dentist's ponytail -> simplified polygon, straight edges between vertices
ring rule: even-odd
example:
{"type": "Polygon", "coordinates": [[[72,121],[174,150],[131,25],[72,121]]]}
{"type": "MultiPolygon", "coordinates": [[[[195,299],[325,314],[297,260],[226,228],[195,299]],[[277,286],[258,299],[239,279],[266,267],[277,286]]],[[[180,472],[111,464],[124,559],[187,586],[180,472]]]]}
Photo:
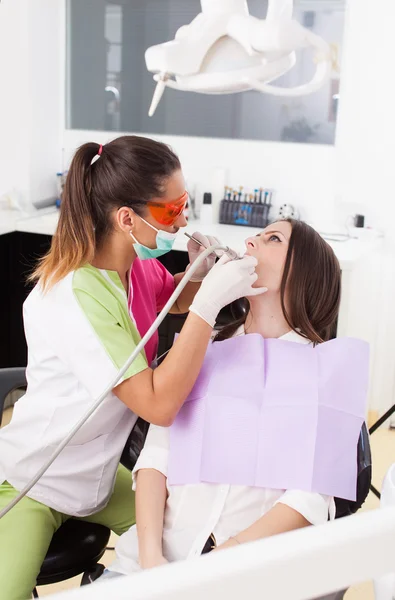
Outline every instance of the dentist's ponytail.
{"type": "Polygon", "coordinates": [[[87,143],[79,148],[74,157],[68,174],[63,195],[57,231],[53,237],[50,251],[41,261],[33,274],[32,279],[39,279],[45,289],[50,281],[54,283],[83,264],[89,263],[93,258],[95,247],[95,233],[91,195],[91,177],[90,168],[92,160],[98,153],[99,145],[94,143],[87,143]]]}
{"type": "Polygon", "coordinates": [[[96,143],[86,143],[78,149],[71,163],[62,198],[58,227],[52,241],[51,249],[40,262],[29,280],[38,280],[44,289],[49,288],[71,272],[91,262],[96,252],[112,229],[111,213],[125,205],[141,216],[144,212],[146,203],[153,198],[162,196],[166,179],[181,168],[179,160],[169,147],[162,143],[146,138],[134,136],[122,136],[103,146],[96,143]]]}

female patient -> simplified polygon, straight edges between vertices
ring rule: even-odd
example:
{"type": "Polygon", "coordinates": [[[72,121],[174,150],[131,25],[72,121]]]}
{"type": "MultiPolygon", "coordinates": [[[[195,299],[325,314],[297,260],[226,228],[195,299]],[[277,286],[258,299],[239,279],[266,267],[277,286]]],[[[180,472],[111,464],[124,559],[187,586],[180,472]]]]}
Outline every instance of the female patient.
{"type": "MultiPolygon", "coordinates": [[[[136,490],[136,509],[137,525],[121,536],[116,548],[117,560],[110,567],[107,577],[153,567],[169,562],[197,556],[213,548],[217,550],[314,524],[319,524],[334,516],[334,498],[315,493],[290,489],[282,490],[232,485],[202,483],[182,485],[169,485],[167,481],[169,446],[169,429],[151,425],[144,448],[134,470],[136,490]]],[[[277,222],[267,227],[261,234],[246,240],[246,253],[258,259],[256,286],[267,286],[267,293],[244,300],[244,306],[238,306],[239,318],[218,333],[215,340],[223,340],[233,336],[259,334],[265,338],[277,338],[303,344],[318,344],[329,339],[337,318],[340,298],[340,268],[332,249],[312,228],[302,222],[289,220],[277,222]]]]}

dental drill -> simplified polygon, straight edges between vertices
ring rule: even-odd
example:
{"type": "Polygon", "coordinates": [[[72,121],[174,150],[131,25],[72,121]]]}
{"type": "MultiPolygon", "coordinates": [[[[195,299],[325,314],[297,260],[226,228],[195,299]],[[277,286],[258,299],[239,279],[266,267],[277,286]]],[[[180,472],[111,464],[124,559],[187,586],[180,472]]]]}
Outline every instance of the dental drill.
{"type": "MultiPolygon", "coordinates": [[[[147,332],[143,337],[116,376],[108,385],[101,395],[97,399],[86,413],[75,425],[67,436],[59,445],[53,453],[50,458],[37,472],[31,480],[21,491],[0,513],[0,519],[6,515],[31,489],[40,479],[71,440],[96,410],[107,396],[117,385],[130,366],[143,349],[152,336],[159,327],[191,278],[200,265],[209,255],[217,250],[222,250],[226,253],[230,252],[234,259],[238,259],[238,254],[227,246],[216,244],[208,247],[192,264],[179,283],[177,287],[160,313],[147,332]]],[[[195,240],[202,246],[201,242],[195,240]]]]}

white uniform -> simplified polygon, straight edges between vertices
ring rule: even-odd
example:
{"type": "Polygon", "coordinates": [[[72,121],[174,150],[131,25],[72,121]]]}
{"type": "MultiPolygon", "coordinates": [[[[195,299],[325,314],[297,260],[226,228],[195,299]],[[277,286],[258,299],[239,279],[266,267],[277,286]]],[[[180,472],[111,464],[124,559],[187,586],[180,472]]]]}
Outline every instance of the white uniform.
{"type": "MultiPolygon", "coordinates": [[[[250,526],[278,503],[286,504],[304,516],[311,524],[315,525],[326,522],[329,516],[332,520],[335,515],[334,499],[323,495],[297,490],[276,490],[236,485],[199,483],[180,486],[172,486],[167,483],[168,497],[166,505],[163,534],[163,550],[165,558],[171,562],[195,557],[200,555],[209,536],[213,533],[218,545],[250,526]]],[[[154,469],[167,476],[169,453],[169,429],[151,425],[144,448],[135,467],[134,476],[141,469],[154,469]]],[[[127,574],[139,570],[137,533],[135,525],[126,533],[122,535],[116,545],[117,560],[109,567],[109,571],[127,574]]],[[[281,338],[292,342],[309,343],[306,339],[294,332],[290,332],[281,338]]],[[[236,335],[245,334],[242,327],[236,335]]]]}
{"type": "MultiPolygon", "coordinates": [[[[24,303],[24,323],[28,347],[27,394],[15,404],[12,422],[0,432],[0,483],[6,480],[18,490],[23,488],[116,375],[140,340],[140,336],[128,313],[127,297],[117,272],[101,271],[89,265],[71,273],[44,294],[37,285],[24,303]]],[[[99,408],[79,431],[28,495],[54,509],[73,516],[86,516],[99,511],[106,505],[111,494],[122,449],[137,417],[111,392],[99,408]]],[[[124,380],[148,367],[145,354],[141,353],[125,375],[124,380]]]]}

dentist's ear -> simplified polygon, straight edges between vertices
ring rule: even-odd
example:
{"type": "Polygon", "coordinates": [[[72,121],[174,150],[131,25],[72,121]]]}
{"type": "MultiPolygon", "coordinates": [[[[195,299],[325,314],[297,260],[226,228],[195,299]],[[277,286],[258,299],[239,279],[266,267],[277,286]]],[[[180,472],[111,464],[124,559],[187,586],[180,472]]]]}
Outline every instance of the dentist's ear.
{"type": "Polygon", "coordinates": [[[138,218],[132,209],[126,207],[122,207],[117,210],[115,218],[116,223],[116,227],[121,230],[128,233],[135,228],[136,219],[138,218]]]}

